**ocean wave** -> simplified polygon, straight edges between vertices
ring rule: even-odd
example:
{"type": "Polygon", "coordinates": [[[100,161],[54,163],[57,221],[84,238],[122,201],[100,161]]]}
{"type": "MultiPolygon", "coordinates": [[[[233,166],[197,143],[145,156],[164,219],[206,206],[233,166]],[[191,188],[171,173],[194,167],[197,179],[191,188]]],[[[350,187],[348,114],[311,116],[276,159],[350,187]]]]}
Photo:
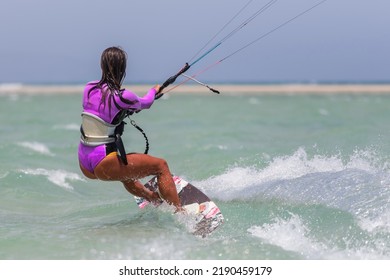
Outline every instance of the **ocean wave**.
{"type": "Polygon", "coordinates": [[[381,246],[387,242],[377,238],[369,240],[356,240],[350,241],[346,240],[343,246],[332,245],[329,239],[328,242],[318,240],[312,235],[311,230],[304,222],[304,219],[298,215],[292,214],[290,218],[276,218],[273,222],[258,226],[252,226],[247,231],[253,236],[261,239],[266,243],[282,248],[284,250],[294,252],[305,259],[388,259],[389,255],[387,245],[381,246]]]}
{"type": "Polygon", "coordinates": [[[384,211],[377,216],[372,218],[368,217],[369,218],[363,218],[359,219],[359,224],[361,228],[369,232],[376,233],[386,232],[390,233],[390,209],[385,209],[384,211]]]}
{"type": "Polygon", "coordinates": [[[19,171],[27,175],[41,176],[45,176],[48,180],[56,185],[69,190],[74,190],[73,186],[68,183],[68,181],[86,181],[78,175],[78,174],[62,170],[51,170],[40,168],[36,168],[38,169],[24,169],[19,171]]]}
{"type": "Polygon", "coordinates": [[[291,155],[271,159],[267,166],[260,168],[256,166],[238,167],[230,168],[224,173],[199,182],[193,183],[210,196],[223,201],[230,201],[235,200],[248,201],[268,199],[276,199],[296,204],[318,204],[347,211],[360,219],[367,219],[376,220],[387,208],[390,197],[390,175],[386,162],[381,164],[381,159],[372,151],[367,150],[361,151],[356,151],[346,160],[339,155],[324,156],[319,154],[309,157],[304,148],[300,148],[291,155]]]}
{"type": "Polygon", "coordinates": [[[0,179],[2,179],[6,178],[9,173],[9,171],[0,171],[0,179]]]}
{"type": "Polygon", "coordinates": [[[25,141],[27,142],[18,142],[17,144],[22,147],[26,148],[44,155],[54,156],[55,154],[50,151],[48,147],[44,144],[39,142],[29,142],[25,141]]]}
{"type": "Polygon", "coordinates": [[[297,215],[293,215],[288,219],[276,218],[273,223],[266,224],[261,226],[253,226],[247,230],[254,236],[262,239],[267,243],[283,248],[285,250],[295,252],[304,257],[313,259],[324,258],[321,255],[326,249],[324,245],[313,240],[308,236],[309,230],[304,224],[301,218],[297,215]]]}
{"type": "Polygon", "coordinates": [[[54,129],[62,130],[66,130],[79,131],[80,129],[80,124],[71,123],[69,124],[62,124],[54,125],[54,129]]]}

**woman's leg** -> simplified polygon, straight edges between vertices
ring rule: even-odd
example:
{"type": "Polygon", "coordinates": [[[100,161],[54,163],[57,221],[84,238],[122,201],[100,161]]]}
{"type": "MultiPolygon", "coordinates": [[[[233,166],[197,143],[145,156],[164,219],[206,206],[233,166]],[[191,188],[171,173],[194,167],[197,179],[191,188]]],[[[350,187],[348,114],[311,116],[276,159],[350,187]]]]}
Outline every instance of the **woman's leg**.
{"type": "MultiPolygon", "coordinates": [[[[141,182],[132,180],[127,180],[129,181],[124,181],[122,182],[126,190],[130,193],[136,196],[143,197],[149,200],[150,201],[157,201],[161,200],[160,196],[156,193],[149,190],[149,189],[145,188],[141,182]]],[[[95,174],[90,172],[90,171],[83,167],[84,166],[80,163],[79,165],[82,172],[87,178],[92,179],[98,179],[95,175],[95,174]]]]}
{"type": "Polygon", "coordinates": [[[108,156],[100,162],[94,171],[95,176],[100,180],[117,181],[121,181],[125,186],[128,191],[139,196],[146,197],[147,199],[156,198],[155,194],[146,189],[141,183],[137,182],[138,179],[153,175],[157,176],[159,191],[164,200],[180,209],[181,205],[173,179],[167,163],[164,159],[156,158],[149,155],[141,154],[128,154],[127,157],[128,165],[123,165],[117,156],[108,156]]]}
{"type": "Polygon", "coordinates": [[[138,181],[128,180],[129,181],[124,181],[122,182],[126,190],[131,194],[139,197],[143,197],[150,201],[161,201],[161,199],[157,192],[153,192],[146,188],[142,183],[138,181]]]}

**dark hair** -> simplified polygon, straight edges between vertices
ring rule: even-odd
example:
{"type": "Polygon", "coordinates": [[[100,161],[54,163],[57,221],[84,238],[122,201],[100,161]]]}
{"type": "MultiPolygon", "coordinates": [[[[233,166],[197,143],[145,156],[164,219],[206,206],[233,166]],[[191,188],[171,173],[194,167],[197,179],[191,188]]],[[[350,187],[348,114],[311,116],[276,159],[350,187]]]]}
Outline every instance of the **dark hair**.
{"type": "Polygon", "coordinates": [[[111,99],[113,99],[113,95],[117,93],[117,94],[121,95],[122,91],[121,86],[126,75],[127,53],[119,47],[109,47],[102,52],[100,66],[101,64],[102,75],[100,81],[95,84],[88,92],[88,97],[94,89],[98,88],[102,90],[102,97],[100,105],[104,104],[108,96],[110,101],[108,103],[111,110],[111,99]],[[107,85],[107,89],[103,89],[103,85],[107,85]]]}
{"type": "Polygon", "coordinates": [[[126,75],[126,71],[127,55],[125,51],[118,47],[110,47],[103,51],[101,58],[101,62],[102,76],[100,81],[106,83],[109,88],[114,91],[116,90],[120,90],[121,85],[126,75]]]}

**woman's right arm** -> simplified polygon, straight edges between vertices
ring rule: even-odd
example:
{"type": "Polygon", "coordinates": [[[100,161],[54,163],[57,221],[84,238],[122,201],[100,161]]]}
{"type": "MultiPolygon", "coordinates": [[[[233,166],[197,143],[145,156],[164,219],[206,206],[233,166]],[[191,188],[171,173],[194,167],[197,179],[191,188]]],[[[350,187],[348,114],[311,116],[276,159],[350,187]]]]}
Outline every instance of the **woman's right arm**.
{"type": "Polygon", "coordinates": [[[119,104],[122,108],[131,110],[138,111],[145,109],[149,109],[154,102],[155,100],[155,96],[161,86],[157,85],[156,86],[150,89],[145,96],[141,97],[138,96],[134,93],[130,91],[126,90],[123,92],[122,97],[120,100],[120,104],[119,104]]]}

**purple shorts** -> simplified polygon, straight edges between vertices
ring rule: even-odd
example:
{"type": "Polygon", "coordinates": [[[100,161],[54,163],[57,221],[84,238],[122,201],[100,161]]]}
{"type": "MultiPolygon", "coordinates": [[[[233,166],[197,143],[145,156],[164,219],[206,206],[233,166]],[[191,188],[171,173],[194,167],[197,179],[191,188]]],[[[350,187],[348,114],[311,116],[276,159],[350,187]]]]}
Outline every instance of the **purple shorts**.
{"type": "Polygon", "coordinates": [[[97,165],[109,154],[116,151],[115,147],[112,145],[102,145],[93,147],[91,146],[87,146],[81,143],[80,142],[78,149],[78,156],[80,164],[86,169],[92,173],[94,173],[94,170],[97,165]]]}

